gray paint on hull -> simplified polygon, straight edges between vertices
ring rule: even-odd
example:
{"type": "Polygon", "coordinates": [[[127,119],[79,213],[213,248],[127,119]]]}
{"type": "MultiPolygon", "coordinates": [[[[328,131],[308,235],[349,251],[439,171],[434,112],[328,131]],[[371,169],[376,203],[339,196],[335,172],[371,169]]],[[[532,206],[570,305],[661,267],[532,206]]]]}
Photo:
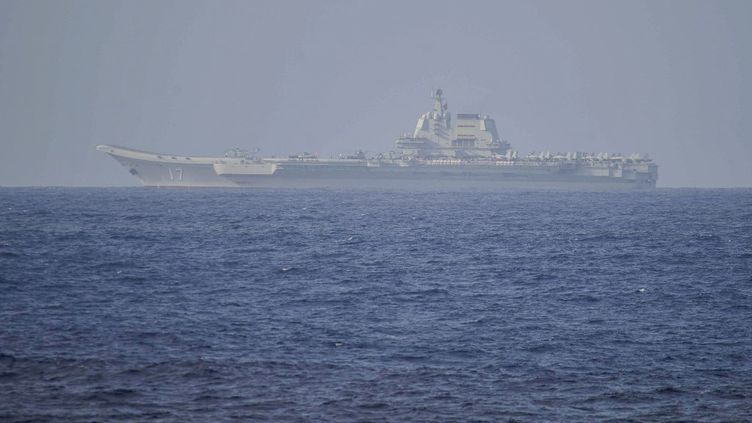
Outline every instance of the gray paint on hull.
{"type": "Polygon", "coordinates": [[[175,164],[130,158],[109,154],[124,166],[146,186],[169,187],[236,187],[237,183],[216,174],[211,164],[195,163],[185,163],[175,164]]]}
{"type": "Polygon", "coordinates": [[[476,167],[471,169],[458,167],[418,166],[411,167],[389,166],[378,167],[354,166],[343,167],[302,164],[282,166],[272,176],[248,175],[217,175],[211,164],[197,163],[182,163],[178,164],[128,158],[110,154],[146,186],[161,187],[247,187],[270,188],[312,188],[423,189],[475,189],[488,190],[516,188],[611,190],[651,189],[655,187],[654,182],[607,177],[574,175],[565,171],[554,171],[539,169],[527,169],[523,172],[506,169],[476,167]]]}

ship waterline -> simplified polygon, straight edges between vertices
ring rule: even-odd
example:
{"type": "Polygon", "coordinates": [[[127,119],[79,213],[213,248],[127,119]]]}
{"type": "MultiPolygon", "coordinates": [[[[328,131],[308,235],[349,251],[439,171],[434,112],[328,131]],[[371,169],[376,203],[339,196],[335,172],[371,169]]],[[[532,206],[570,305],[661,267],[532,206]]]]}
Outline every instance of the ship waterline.
{"type": "Polygon", "coordinates": [[[118,146],[98,145],[97,149],[111,156],[124,166],[146,186],[167,187],[223,187],[402,188],[406,189],[431,188],[485,189],[520,187],[618,189],[654,189],[657,179],[657,165],[644,156],[600,153],[532,153],[522,157],[498,136],[495,122],[490,117],[476,114],[458,114],[455,127],[440,89],[434,95],[434,110],[420,116],[413,134],[400,136],[395,142],[398,151],[369,157],[360,151],[354,155],[325,159],[306,154],[295,155],[287,158],[260,158],[239,150],[231,150],[222,157],[196,157],[146,152],[118,146]]]}

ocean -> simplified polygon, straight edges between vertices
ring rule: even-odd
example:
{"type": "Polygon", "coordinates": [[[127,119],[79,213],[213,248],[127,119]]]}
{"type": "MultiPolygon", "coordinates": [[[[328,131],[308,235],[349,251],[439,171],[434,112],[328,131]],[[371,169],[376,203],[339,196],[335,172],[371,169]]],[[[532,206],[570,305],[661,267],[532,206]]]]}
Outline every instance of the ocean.
{"type": "Polygon", "coordinates": [[[120,188],[0,188],[0,422],[176,421],[363,422],[448,421],[509,422],[606,421],[752,421],[752,189],[665,189],[632,193],[520,191],[498,192],[397,192],[326,190],[228,190],[120,188]]]}

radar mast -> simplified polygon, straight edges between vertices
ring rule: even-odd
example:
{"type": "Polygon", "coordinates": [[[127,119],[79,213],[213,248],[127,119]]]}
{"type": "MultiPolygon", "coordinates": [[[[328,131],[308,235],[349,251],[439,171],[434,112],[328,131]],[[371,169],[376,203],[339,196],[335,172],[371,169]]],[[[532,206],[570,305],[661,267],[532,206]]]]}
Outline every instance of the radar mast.
{"type": "Polygon", "coordinates": [[[432,115],[433,120],[439,121],[443,121],[445,129],[451,129],[451,116],[448,110],[448,104],[445,99],[443,95],[443,91],[440,87],[431,93],[434,100],[433,117],[432,115]]]}

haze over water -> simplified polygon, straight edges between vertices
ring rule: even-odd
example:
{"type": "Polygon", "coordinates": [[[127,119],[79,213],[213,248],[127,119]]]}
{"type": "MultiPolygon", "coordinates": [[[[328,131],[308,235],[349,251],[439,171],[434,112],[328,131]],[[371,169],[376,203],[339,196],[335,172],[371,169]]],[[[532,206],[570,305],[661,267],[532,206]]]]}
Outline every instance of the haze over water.
{"type": "Polygon", "coordinates": [[[752,2],[746,1],[345,1],[0,1],[0,422],[168,421],[516,421],[752,421],[752,124],[751,116],[752,2]],[[416,118],[431,108],[430,90],[440,87],[446,92],[449,112],[490,114],[504,139],[517,151],[648,153],[659,166],[658,190],[632,193],[523,190],[484,192],[438,184],[433,190],[316,189],[180,190],[136,188],[137,178],[94,147],[101,143],[187,156],[216,156],[233,147],[282,157],[306,151],[324,157],[365,149],[370,156],[394,149],[393,139],[414,129],[416,118]]]}
{"type": "Polygon", "coordinates": [[[649,193],[503,192],[497,193],[262,190],[54,189],[3,189],[0,195],[0,421],[220,421],[236,419],[266,421],[750,421],[752,413],[752,190],[657,190],[649,193]]]}
{"type": "Polygon", "coordinates": [[[462,1],[367,2],[363,1],[223,1],[218,4],[198,1],[4,1],[0,2],[0,186],[37,185],[136,185],[133,178],[93,148],[98,144],[117,144],[145,150],[193,156],[218,155],[230,148],[261,149],[261,154],[283,156],[307,151],[325,156],[362,149],[375,153],[392,150],[395,137],[413,130],[417,116],[431,108],[430,89],[444,88],[451,113],[484,113],[495,117],[501,136],[524,155],[531,151],[648,153],[661,166],[659,186],[752,187],[752,128],[749,78],[752,55],[752,4],[748,1],[462,1]]]}

